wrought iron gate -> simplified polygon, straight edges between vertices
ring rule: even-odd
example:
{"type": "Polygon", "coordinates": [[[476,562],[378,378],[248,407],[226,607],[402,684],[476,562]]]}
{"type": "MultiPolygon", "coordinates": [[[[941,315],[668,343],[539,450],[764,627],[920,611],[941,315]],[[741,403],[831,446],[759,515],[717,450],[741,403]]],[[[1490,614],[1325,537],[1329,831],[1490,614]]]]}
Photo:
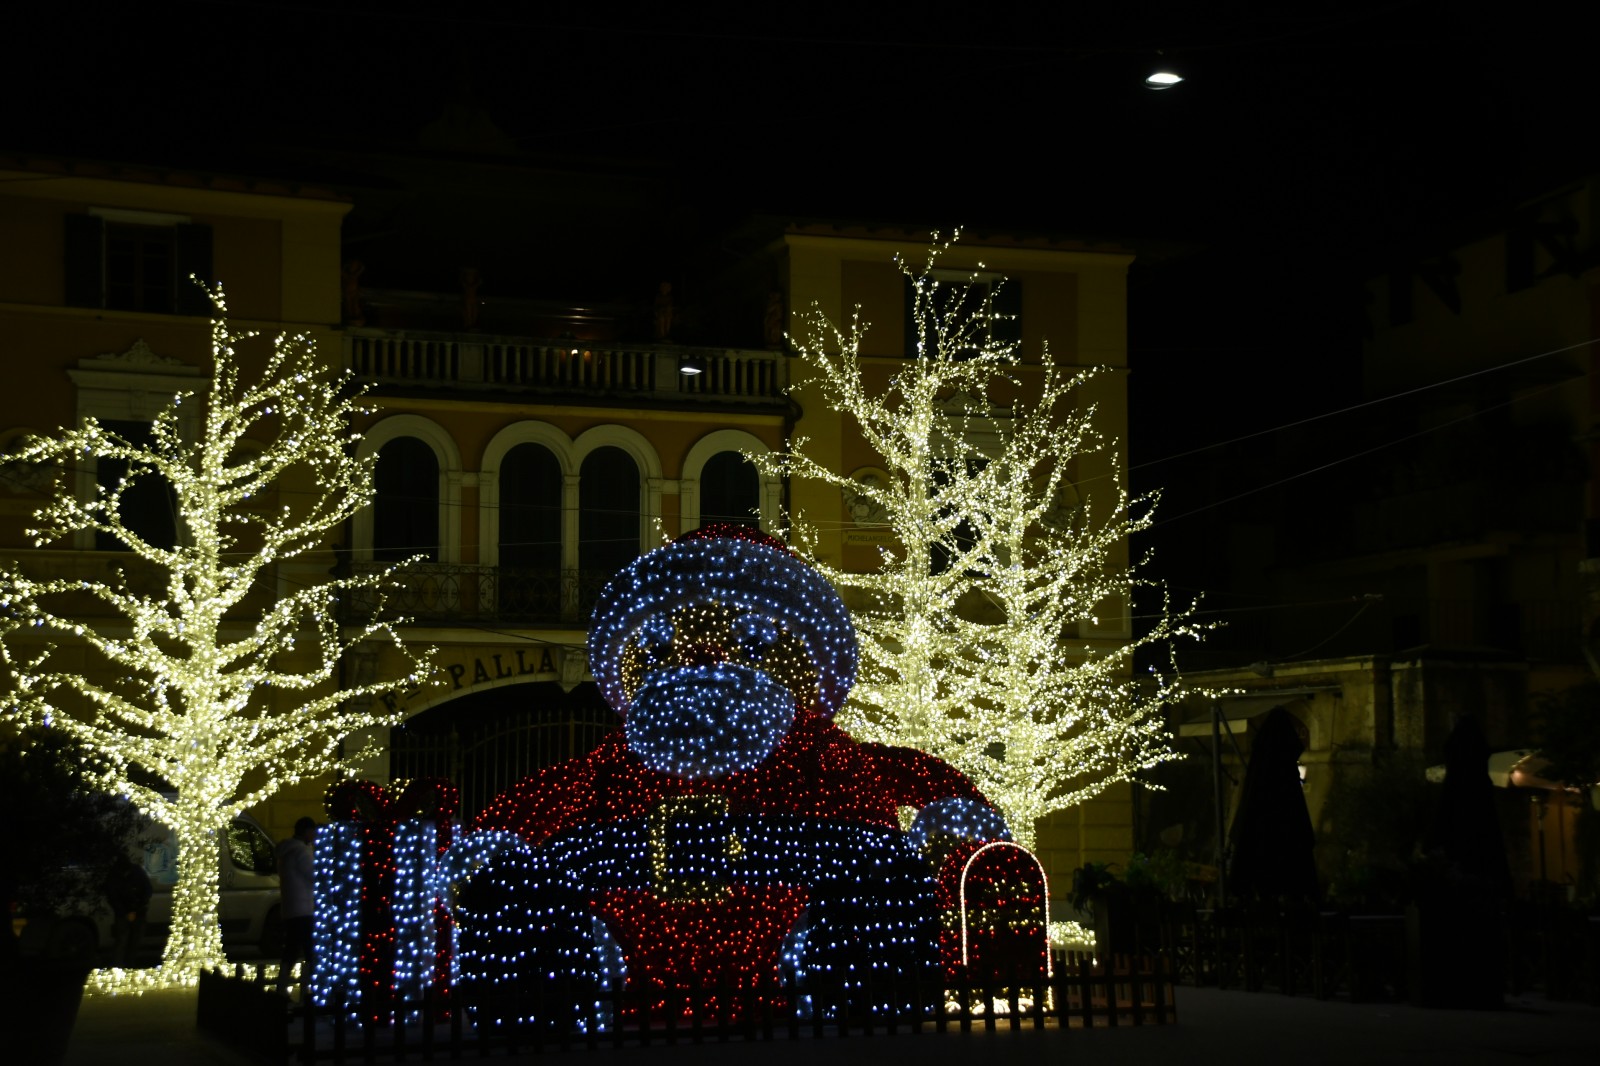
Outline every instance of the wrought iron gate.
{"type": "Polygon", "coordinates": [[[451,715],[432,727],[424,719],[444,708],[438,708],[390,731],[391,779],[442,777],[454,782],[460,790],[462,820],[467,823],[502,792],[535,771],[589,751],[619,722],[615,713],[605,706],[565,706],[527,708],[475,716],[451,715]]]}

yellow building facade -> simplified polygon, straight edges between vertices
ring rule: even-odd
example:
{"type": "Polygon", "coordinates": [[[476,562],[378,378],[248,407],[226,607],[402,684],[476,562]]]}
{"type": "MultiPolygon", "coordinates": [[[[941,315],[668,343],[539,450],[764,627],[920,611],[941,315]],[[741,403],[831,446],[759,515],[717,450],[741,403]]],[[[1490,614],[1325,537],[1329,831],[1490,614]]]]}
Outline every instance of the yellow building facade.
{"type": "MultiPolygon", "coordinates": [[[[0,157],[0,340],[5,356],[5,387],[0,392],[0,450],[9,451],[30,435],[50,436],[90,415],[122,431],[148,424],[182,390],[202,391],[210,369],[209,299],[188,277],[225,283],[233,324],[267,334],[303,332],[328,352],[337,352],[338,290],[326,283],[339,269],[341,221],[351,205],[326,188],[96,164],[0,157]]],[[[110,580],[132,557],[89,535],[35,549],[25,532],[36,509],[58,484],[88,499],[103,473],[91,457],[70,471],[38,470],[11,465],[0,479],[0,546],[31,576],[110,580]]],[[[265,344],[240,350],[243,374],[259,373],[265,344]]],[[[295,815],[265,813],[276,836],[287,835],[295,815]]],[[[332,553],[300,564],[325,570],[333,563],[332,553]]],[[[144,592],[137,574],[129,573],[131,587],[144,592]]],[[[246,604],[259,615],[264,599],[246,604]]]]}
{"type": "MultiPolygon", "coordinates": [[[[483,332],[465,301],[458,329],[407,324],[405,298],[393,298],[382,315],[344,258],[340,225],[351,203],[329,189],[16,159],[0,162],[0,337],[10,361],[0,403],[0,445],[84,418],[147,422],[175,390],[196,387],[210,371],[206,310],[184,288],[189,270],[225,285],[235,326],[306,334],[370,390],[357,450],[378,460],[378,498],[314,558],[295,561],[305,576],[412,559],[392,607],[409,617],[405,641],[439,648],[436,682],[386,699],[406,720],[384,734],[384,754],[365,771],[376,779],[442,772],[458,779],[470,810],[533,768],[585,749],[613,720],[594,692],[583,655],[588,611],[603,582],[631,558],[712,518],[743,518],[777,531],[786,508],[822,532],[818,555],[850,569],[874,566],[881,533],[856,527],[836,489],[761,477],[743,455],[776,451],[803,435],[817,456],[845,473],[880,464],[850,427],[806,395],[806,366],[782,341],[760,348],[685,347],[660,328],[648,342],[602,330],[561,329],[558,336],[483,332]]],[[[1078,399],[1097,404],[1099,431],[1119,443],[1127,434],[1126,272],[1131,256],[1121,252],[1010,238],[962,240],[939,265],[1006,276],[1019,296],[1024,361],[1065,367],[1106,366],[1078,399]]],[[[885,379],[906,359],[905,284],[894,257],[919,263],[926,253],[925,235],[794,224],[775,232],[762,267],[777,279],[784,326],[812,305],[841,322],[857,307],[872,326],[864,353],[868,373],[885,379]]],[[[1038,843],[1058,899],[1078,864],[1123,859],[1132,845],[1132,805],[1125,786],[1042,824],[1038,843]]],[[[30,567],[100,574],[117,565],[119,554],[88,542],[33,550],[22,534],[44,482],[14,470],[0,489],[0,543],[30,567]]],[[[321,781],[288,786],[258,814],[273,835],[286,836],[298,815],[320,813],[321,781]]],[[[1128,604],[1108,604],[1079,642],[1112,646],[1132,636],[1128,604]]],[[[398,657],[377,648],[350,656],[345,681],[379,679],[398,670],[398,657]]],[[[1122,474],[1102,455],[1071,471],[1080,486],[1122,474]]],[[[1109,507],[1115,494],[1084,492],[1086,507],[1109,507]]],[[[93,492],[94,471],[78,473],[77,491],[93,492]]]]}

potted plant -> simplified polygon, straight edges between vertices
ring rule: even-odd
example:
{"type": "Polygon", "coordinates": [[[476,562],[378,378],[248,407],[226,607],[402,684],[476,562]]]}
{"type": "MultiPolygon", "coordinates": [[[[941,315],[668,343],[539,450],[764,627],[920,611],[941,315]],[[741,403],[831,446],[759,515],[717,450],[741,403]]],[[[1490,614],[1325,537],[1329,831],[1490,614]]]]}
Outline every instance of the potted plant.
{"type": "Polygon", "coordinates": [[[8,840],[0,853],[0,893],[9,919],[0,935],[0,1014],[7,1032],[21,1042],[21,1061],[54,1063],[63,1056],[99,940],[94,923],[82,919],[104,906],[104,883],[114,861],[126,856],[127,842],[137,836],[137,813],[124,800],[95,791],[84,778],[85,753],[57,730],[29,730],[0,741],[0,806],[10,817],[8,840]]]}
{"type": "Polygon", "coordinates": [[[1136,936],[1129,887],[1115,872],[1115,865],[1110,863],[1088,862],[1074,871],[1070,902],[1074,909],[1088,916],[1095,934],[1096,956],[1102,960],[1109,960],[1111,954],[1132,953],[1136,936]]]}
{"type": "Polygon", "coordinates": [[[1090,862],[1074,871],[1071,906],[1090,917],[1096,936],[1096,954],[1103,960],[1115,954],[1135,954],[1157,950],[1161,942],[1160,927],[1164,902],[1182,893],[1187,879],[1186,865],[1176,852],[1164,849],[1151,856],[1134,852],[1119,877],[1114,864],[1090,862]]]}

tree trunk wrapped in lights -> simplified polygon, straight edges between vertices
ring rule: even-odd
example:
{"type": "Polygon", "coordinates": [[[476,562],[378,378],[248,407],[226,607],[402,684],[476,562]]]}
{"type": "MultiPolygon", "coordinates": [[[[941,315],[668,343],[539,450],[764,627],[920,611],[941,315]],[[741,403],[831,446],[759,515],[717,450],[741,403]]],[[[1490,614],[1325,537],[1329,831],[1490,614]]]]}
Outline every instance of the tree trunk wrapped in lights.
{"type": "Polygon", "coordinates": [[[36,578],[15,561],[0,566],[0,659],[6,670],[3,714],[15,721],[44,724],[72,736],[92,755],[95,780],[176,832],[179,848],[171,927],[160,969],[142,981],[192,983],[202,969],[226,962],[219,924],[218,848],[232,819],[286,785],[353,765],[371,752],[341,750],[350,734],[398,719],[376,695],[420,683],[429,674],[432,652],[407,647],[384,612],[384,589],[393,570],[335,577],[314,564],[300,585],[278,568],[285,562],[326,550],[329,535],[373,498],[372,463],[355,458],[351,416],[361,410],[347,380],[326,374],[308,337],[277,336],[259,383],[241,384],[234,346],[249,335],[229,330],[220,289],[212,329],[213,377],[207,394],[178,394],[154,421],[148,444],[129,440],[91,418],[56,438],[32,440],[6,460],[56,465],[64,472],[55,495],[39,507],[29,536],[41,547],[87,533],[125,547],[127,563],[108,579],[36,578]],[[140,484],[165,487],[176,519],[175,544],[154,543],[131,524],[122,504],[129,491],[140,484]],[[390,642],[407,667],[404,675],[345,683],[350,655],[359,646],[390,642]],[[122,479],[80,499],[71,489],[71,468],[86,461],[118,464],[122,479]],[[373,608],[358,625],[341,625],[339,605],[356,597],[373,608]]]}
{"type": "MultiPolygon", "coordinates": [[[[935,264],[949,243],[934,246],[921,269],[900,263],[912,286],[916,349],[880,393],[868,387],[860,351],[867,326],[858,315],[842,328],[814,309],[794,343],[822,403],[845,417],[882,461],[886,477],[859,481],[814,459],[800,437],[786,454],[747,456],[766,472],[832,483],[893,537],[875,570],[863,573],[815,563],[850,599],[863,650],[859,678],[839,722],[858,739],[921,748],[964,770],[1006,817],[1017,842],[1032,846],[1036,821],[1173,756],[1160,710],[1180,692],[1176,669],[1135,679],[1133,657],[1142,648],[1165,647],[1199,629],[1164,598],[1160,614],[1129,641],[1107,642],[1079,636],[1107,609],[1121,611],[1142,582],[1122,560],[1129,536],[1150,525],[1152,500],[1129,500],[1115,449],[1094,430],[1095,407],[1074,404],[1074,393],[1098,371],[1062,372],[1045,351],[1039,364],[1025,363],[994,305],[995,289],[975,275],[969,285],[935,278],[935,264]],[[1075,488],[1069,476],[1075,463],[1099,454],[1111,473],[1075,488]]],[[[816,532],[799,519],[792,536],[803,547],[815,544],[816,532]]]]}

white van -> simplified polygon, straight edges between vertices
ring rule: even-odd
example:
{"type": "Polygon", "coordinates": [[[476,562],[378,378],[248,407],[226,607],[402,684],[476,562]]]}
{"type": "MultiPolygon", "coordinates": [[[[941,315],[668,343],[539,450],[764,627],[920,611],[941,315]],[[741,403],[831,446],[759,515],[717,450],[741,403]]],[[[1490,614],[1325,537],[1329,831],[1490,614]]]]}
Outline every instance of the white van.
{"type": "MultiPolygon", "coordinates": [[[[225,943],[231,947],[242,945],[259,947],[264,953],[276,953],[281,943],[280,894],[274,843],[262,827],[245,814],[234,819],[219,847],[220,923],[225,943]]],[[[170,922],[172,891],[177,875],[177,849],[175,836],[169,831],[164,837],[146,843],[142,855],[135,854],[151,880],[153,891],[144,931],[142,946],[159,948],[164,943],[170,922]]],[[[108,921],[101,940],[101,947],[110,947],[110,926],[108,921]]]]}
{"type": "MultiPolygon", "coordinates": [[[[225,943],[230,949],[255,947],[264,956],[276,956],[281,944],[280,894],[274,843],[262,827],[246,814],[234,819],[219,844],[220,922],[225,943]]],[[[93,962],[104,961],[113,947],[114,923],[110,905],[103,900],[91,909],[31,919],[22,930],[24,949],[56,958],[73,958],[93,962]]],[[[154,823],[129,846],[130,857],[145,870],[153,889],[138,955],[132,962],[150,961],[162,948],[170,926],[172,891],[177,875],[177,846],[174,832],[154,823]]]]}

